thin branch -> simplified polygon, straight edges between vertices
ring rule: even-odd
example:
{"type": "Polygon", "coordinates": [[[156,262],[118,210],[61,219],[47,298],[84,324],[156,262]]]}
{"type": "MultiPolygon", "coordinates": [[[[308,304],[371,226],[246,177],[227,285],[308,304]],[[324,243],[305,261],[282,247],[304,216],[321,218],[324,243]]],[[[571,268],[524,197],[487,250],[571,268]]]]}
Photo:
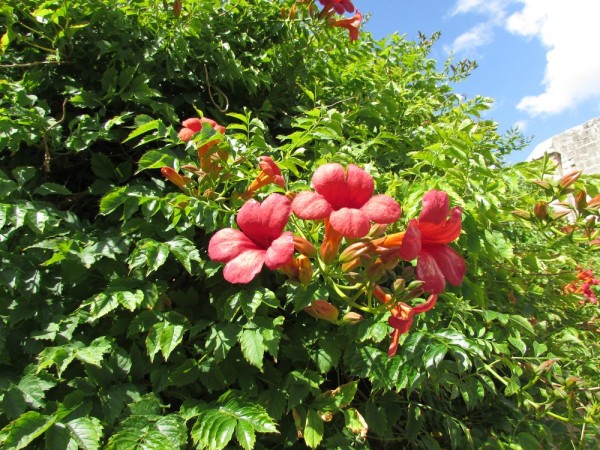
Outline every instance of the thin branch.
{"type": "Polygon", "coordinates": [[[44,152],[44,156],[43,169],[46,173],[50,172],[51,155],[47,139],[47,134],[50,130],[64,121],[66,114],[66,106],[68,99],[64,98],[62,106],[62,115],[60,119],[49,127],[49,128],[45,130],[43,134],[44,152]]]}
{"type": "Polygon", "coordinates": [[[206,64],[204,64],[205,78],[208,87],[208,91],[209,97],[213,105],[223,113],[227,111],[229,107],[229,99],[222,90],[215,86],[216,91],[225,99],[225,107],[223,108],[216,102],[213,96],[211,86],[209,79],[208,72],[206,64]]]}

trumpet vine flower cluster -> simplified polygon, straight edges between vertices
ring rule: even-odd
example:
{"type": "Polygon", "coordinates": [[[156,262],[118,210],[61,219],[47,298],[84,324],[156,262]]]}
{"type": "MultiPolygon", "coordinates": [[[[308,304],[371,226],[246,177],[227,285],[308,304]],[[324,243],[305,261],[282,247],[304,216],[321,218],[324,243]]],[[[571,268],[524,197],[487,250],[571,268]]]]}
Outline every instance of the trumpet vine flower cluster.
{"type": "MultiPolygon", "coordinates": [[[[386,194],[376,194],[373,177],[358,165],[330,163],[319,166],[311,177],[311,188],[297,192],[287,191],[284,175],[276,161],[271,156],[261,156],[258,161],[257,174],[244,191],[231,196],[242,203],[236,217],[237,227],[220,229],[211,237],[208,247],[208,256],[214,261],[224,264],[223,277],[230,283],[245,284],[254,280],[264,268],[284,274],[290,283],[306,286],[315,283],[324,283],[329,293],[329,299],[316,299],[304,309],[311,316],[337,324],[351,324],[362,320],[363,314],[388,315],[388,323],[392,329],[388,355],[395,356],[401,335],[408,333],[416,315],[432,310],[448,283],[457,287],[462,281],[466,271],[465,259],[450,245],[462,232],[462,208],[451,207],[448,193],[432,189],[423,195],[421,214],[408,222],[405,230],[398,230],[402,209],[398,201],[386,194]],[[409,302],[424,294],[428,294],[425,302],[411,306],[409,302]],[[264,196],[260,191],[267,186],[276,191],[264,196]]],[[[205,179],[215,183],[232,175],[221,173],[231,156],[226,149],[225,129],[212,119],[186,119],[178,136],[184,143],[196,139],[198,166],[189,164],[181,167],[198,177],[199,183],[167,166],[162,168],[163,175],[183,191],[196,195],[205,179]]]]}

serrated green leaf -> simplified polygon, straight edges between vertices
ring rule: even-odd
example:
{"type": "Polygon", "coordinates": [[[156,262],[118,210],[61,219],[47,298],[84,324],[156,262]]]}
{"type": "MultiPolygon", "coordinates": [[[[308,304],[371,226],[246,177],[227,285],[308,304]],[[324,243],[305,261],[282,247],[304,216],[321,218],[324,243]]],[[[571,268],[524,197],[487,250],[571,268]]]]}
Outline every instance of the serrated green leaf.
{"type": "Polygon", "coordinates": [[[112,348],[112,344],[106,337],[101,337],[96,339],[87,347],[81,348],[76,350],[75,354],[75,358],[83,362],[99,367],[104,357],[104,355],[110,352],[112,348]]]}
{"type": "Polygon", "coordinates": [[[81,417],[67,422],[66,425],[72,437],[77,443],[82,450],[94,450],[100,448],[100,441],[102,437],[102,433],[103,427],[99,420],[95,417],[81,417]]]}
{"type": "Polygon", "coordinates": [[[237,336],[241,329],[239,325],[235,324],[225,324],[217,323],[211,329],[206,342],[206,350],[213,355],[217,361],[225,359],[230,350],[237,341],[237,336]]]}
{"type": "Polygon", "coordinates": [[[158,129],[159,125],[163,123],[158,119],[148,122],[144,123],[130,133],[127,137],[123,142],[124,143],[150,131],[158,129]]]}
{"type": "Polygon", "coordinates": [[[116,188],[109,192],[101,199],[100,204],[100,214],[106,215],[114,211],[124,203],[128,198],[125,193],[127,189],[126,185],[121,187],[116,188]]]}
{"type": "Polygon", "coordinates": [[[423,362],[425,366],[428,370],[437,367],[444,358],[448,350],[448,346],[446,344],[437,342],[432,342],[427,348],[423,357],[423,362]]]}
{"type": "Polygon", "coordinates": [[[245,329],[241,334],[239,338],[243,355],[248,362],[254,366],[262,370],[264,353],[265,349],[261,332],[257,329],[245,329]]]}
{"type": "Polygon", "coordinates": [[[49,428],[50,428],[56,420],[52,417],[43,415],[35,411],[28,411],[6,426],[1,433],[0,442],[7,448],[18,450],[26,447],[49,428]]]}
{"type": "Polygon", "coordinates": [[[211,450],[221,450],[228,444],[232,437],[237,424],[236,418],[228,415],[222,414],[217,410],[208,410],[200,413],[191,432],[192,438],[199,449],[207,448],[211,450]]]}
{"type": "Polygon", "coordinates": [[[103,179],[111,179],[115,178],[115,167],[110,158],[106,155],[102,153],[98,153],[94,152],[91,158],[91,167],[93,172],[98,178],[103,179]]]}
{"type": "Polygon", "coordinates": [[[311,448],[315,448],[319,445],[323,438],[324,430],[323,420],[322,420],[317,411],[313,409],[309,409],[307,412],[306,422],[303,433],[305,442],[307,446],[311,448]]]}
{"type": "Polygon", "coordinates": [[[167,243],[171,252],[191,275],[192,272],[191,261],[203,262],[198,250],[192,241],[181,236],[177,236],[167,243]]]}
{"type": "Polygon", "coordinates": [[[168,360],[169,356],[174,349],[181,343],[185,329],[183,325],[166,322],[162,321],[153,325],[146,340],[147,351],[151,361],[153,361],[155,355],[160,350],[163,355],[164,361],[168,360]]]}
{"type": "Polygon", "coordinates": [[[66,187],[57,183],[47,182],[37,187],[34,191],[34,193],[40,195],[44,196],[49,195],[72,195],[72,192],[66,187]]]}
{"type": "Polygon", "coordinates": [[[177,158],[174,152],[168,149],[163,149],[159,150],[151,150],[145,153],[140,159],[138,163],[138,169],[136,173],[142,172],[144,170],[152,169],[156,169],[164,167],[173,167],[177,158]]]}
{"type": "Polygon", "coordinates": [[[243,421],[239,421],[236,426],[236,438],[240,445],[246,450],[250,450],[254,447],[256,440],[255,432],[253,427],[247,422],[243,421]]]}

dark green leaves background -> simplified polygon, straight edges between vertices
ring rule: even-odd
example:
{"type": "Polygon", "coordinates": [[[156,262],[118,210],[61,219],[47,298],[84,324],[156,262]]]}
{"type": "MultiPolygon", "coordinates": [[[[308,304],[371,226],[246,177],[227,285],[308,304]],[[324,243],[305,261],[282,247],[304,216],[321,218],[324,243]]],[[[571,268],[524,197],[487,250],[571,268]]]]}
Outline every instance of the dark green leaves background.
{"type": "MultiPolygon", "coordinates": [[[[505,168],[503,156],[527,142],[516,134],[498,135],[496,124],[485,117],[491,100],[481,97],[462,99],[453,88],[468,72],[469,62],[439,69],[428,55],[435,38],[412,43],[396,35],[378,43],[365,33],[351,45],[344,30],[330,28],[301,8],[293,21],[281,15],[294,1],[240,0],[184,0],[181,17],[174,16],[171,1],[7,0],[0,9],[0,447],[62,449],[281,448],[285,447],[366,448],[593,448],[598,445],[599,392],[598,308],[562,291],[579,267],[600,269],[588,238],[561,232],[562,222],[525,221],[511,214],[514,209],[531,211],[537,199],[555,195],[531,181],[553,177],[546,161],[505,168]],[[286,283],[283,275],[265,272],[248,286],[229,286],[205,252],[212,232],[233,224],[238,203],[185,195],[164,181],[158,169],[164,165],[178,168],[190,154],[176,136],[181,121],[199,111],[228,127],[230,153],[241,162],[231,169],[231,191],[243,191],[255,175],[255,158],[266,153],[282,164],[290,189],[305,188],[315,167],[325,162],[359,163],[374,176],[378,192],[393,195],[403,205],[403,224],[417,215],[424,191],[443,188],[464,211],[464,232],[456,246],[467,261],[468,273],[463,286],[447,290],[433,311],[418,317],[395,358],[387,359],[387,317],[367,317],[359,324],[339,326],[317,321],[300,310],[314,299],[329,297],[326,289],[317,283],[304,288],[286,283]]],[[[574,187],[598,195],[598,178],[583,178],[574,187]]]]}

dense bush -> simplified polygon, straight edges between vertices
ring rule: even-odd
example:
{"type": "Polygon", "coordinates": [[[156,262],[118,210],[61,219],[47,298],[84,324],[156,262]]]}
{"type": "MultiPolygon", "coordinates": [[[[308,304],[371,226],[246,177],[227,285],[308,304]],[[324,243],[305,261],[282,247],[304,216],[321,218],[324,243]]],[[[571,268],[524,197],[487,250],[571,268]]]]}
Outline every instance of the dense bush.
{"type": "MultiPolygon", "coordinates": [[[[441,72],[428,54],[436,36],[414,43],[396,35],[378,43],[364,32],[356,42],[319,13],[320,3],[258,0],[160,2],[156,1],[9,0],[0,7],[0,417],[0,444],[5,448],[83,449],[273,447],[378,448],[594,448],[599,444],[600,393],[597,288],[594,281],[599,272],[598,177],[571,175],[557,177],[549,159],[507,167],[502,158],[525,143],[518,134],[499,135],[496,123],[481,117],[491,104],[487,98],[464,99],[452,89],[474,66],[468,61],[448,63],[441,72]],[[208,258],[209,242],[218,230],[236,226],[236,214],[251,197],[262,201],[274,192],[292,197],[309,188],[313,172],[326,163],[355,164],[373,176],[376,193],[391,196],[402,205],[402,216],[387,232],[401,232],[420,214],[423,195],[431,189],[448,192],[451,204],[462,208],[462,234],[452,246],[466,261],[466,275],[461,286],[448,285],[433,309],[415,317],[410,331],[401,336],[396,356],[388,357],[389,309],[370,304],[376,285],[415,306],[420,289],[412,262],[400,261],[380,270],[368,258],[350,270],[341,263],[325,264],[321,255],[308,259],[314,273],[263,269],[249,284],[225,282],[221,264],[208,258]],[[260,172],[257,159],[269,155],[282,171],[280,182],[249,188],[260,172]],[[181,121],[202,114],[215,120],[182,142],[181,121]],[[335,307],[346,320],[328,315],[335,307]]],[[[319,246],[323,238],[323,225],[291,217],[288,227],[319,246]]],[[[382,236],[383,227],[374,227],[372,237],[382,236]]],[[[346,238],[341,251],[357,241],[346,238]]]]}

